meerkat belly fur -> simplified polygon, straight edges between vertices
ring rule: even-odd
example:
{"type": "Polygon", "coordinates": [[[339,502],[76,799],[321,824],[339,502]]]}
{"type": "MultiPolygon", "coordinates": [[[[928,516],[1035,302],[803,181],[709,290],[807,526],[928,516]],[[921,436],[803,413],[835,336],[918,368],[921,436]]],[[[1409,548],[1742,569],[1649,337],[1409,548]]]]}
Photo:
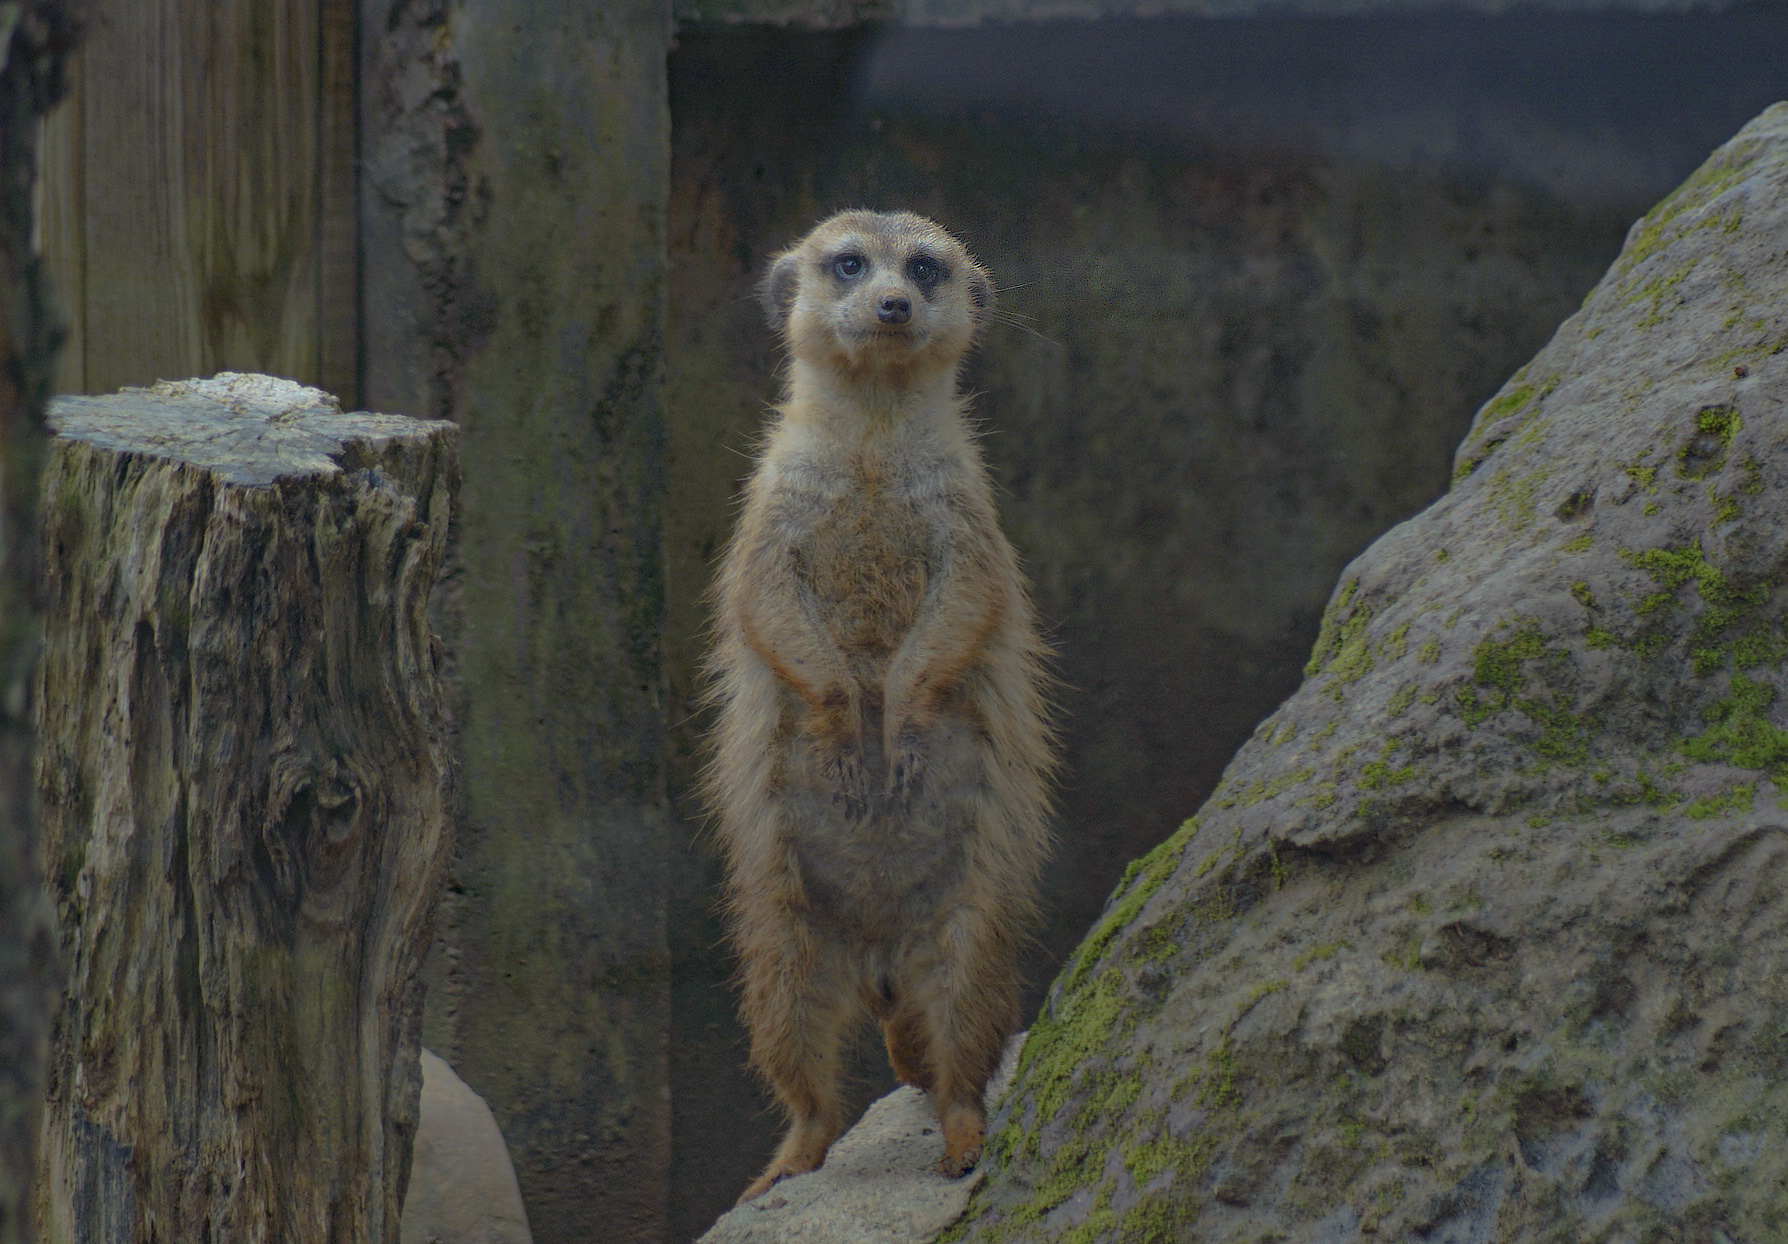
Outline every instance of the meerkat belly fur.
{"type": "Polygon", "coordinates": [[[866,1015],[879,1019],[897,1078],[934,1095],[945,1145],[942,1171],[959,1176],[978,1163],[985,1132],[983,1092],[1017,1023],[1016,951],[1033,916],[1037,878],[1045,855],[1054,742],[1047,716],[1046,654],[1015,554],[999,528],[989,480],[956,382],[960,361],[993,308],[990,276],[949,233],[916,214],[852,211],[830,218],[773,262],[759,293],[790,354],[788,390],[767,429],[715,587],[716,624],[707,691],[717,713],[705,786],[728,861],[730,913],[754,1064],[773,1087],[790,1120],[777,1155],[741,1199],[820,1165],[840,1129],[843,1040],[866,1015]]]}

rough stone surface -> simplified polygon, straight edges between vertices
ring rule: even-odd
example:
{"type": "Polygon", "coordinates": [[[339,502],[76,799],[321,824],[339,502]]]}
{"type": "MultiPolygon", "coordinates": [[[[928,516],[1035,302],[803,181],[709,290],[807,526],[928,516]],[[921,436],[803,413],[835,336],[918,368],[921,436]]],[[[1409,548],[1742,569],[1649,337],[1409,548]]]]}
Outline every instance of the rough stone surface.
{"type": "Polygon", "coordinates": [[[507,1145],[487,1104],[440,1058],[424,1048],[421,1054],[422,1089],[409,1185],[403,1209],[400,1244],[533,1244],[507,1145]]]}
{"type": "Polygon", "coordinates": [[[1778,699],[1788,661],[1788,417],[1788,105],[1757,118],[1630,231],[1622,254],[1582,307],[1478,415],[1448,496],[1377,542],[1341,576],[1301,689],[1260,725],[1198,816],[1126,875],[1099,924],[1055,985],[991,1132],[988,1178],[954,1240],[1134,1240],[1763,1241],[1788,1232],[1788,713],[1778,699]]]}
{"type": "MultiPolygon", "coordinates": [[[[979,1169],[954,1180],[936,1170],[944,1151],[934,1101],[919,1089],[903,1086],[872,1104],[862,1118],[833,1146],[820,1170],[782,1181],[758,1198],[725,1214],[698,1244],[906,1244],[933,1239],[960,1217],[981,1177],[979,1169]]],[[[1015,1035],[987,1090],[986,1101],[990,1109],[1010,1084],[1025,1034],[1015,1035]]]]}

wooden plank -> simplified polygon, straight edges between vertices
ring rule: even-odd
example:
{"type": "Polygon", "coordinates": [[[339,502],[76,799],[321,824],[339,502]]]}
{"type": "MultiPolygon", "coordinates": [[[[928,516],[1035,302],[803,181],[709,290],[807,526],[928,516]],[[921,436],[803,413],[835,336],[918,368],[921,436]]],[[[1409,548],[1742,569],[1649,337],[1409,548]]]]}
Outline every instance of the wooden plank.
{"type": "Polygon", "coordinates": [[[358,290],[355,189],[354,14],[352,0],[219,0],[200,6],[177,0],[95,0],[90,39],[78,56],[77,88],[67,116],[46,127],[45,254],[75,335],[61,388],[89,392],[226,369],[264,372],[326,385],[352,403],[358,392],[358,290]]]}
{"type": "Polygon", "coordinates": [[[183,46],[165,18],[166,0],[104,0],[82,59],[82,93],[70,103],[79,110],[82,139],[79,165],[82,249],[87,261],[77,293],[87,343],[82,380],[84,392],[202,372],[194,275],[183,262],[183,203],[168,191],[185,180],[183,153],[178,143],[181,109],[177,88],[188,72],[183,46]]]}
{"type": "Polygon", "coordinates": [[[320,0],[320,88],[318,94],[319,189],[318,250],[318,343],[320,384],[350,408],[360,405],[360,291],[358,219],[358,0],[320,0]]]}
{"type": "Polygon", "coordinates": [[[80,176],[84,131],[80,102],[84,61],[78,53],[69,58],[67,69],[71,96],[44,119],[40,144],[40,161],[35,208],[37,244],[50,277],[48,296],[53,310],[64,327],[65,336],[52,381],[52,393],[83,392],[85,369],[84,303],[80,296],[85,284],[84,230],[79,225],[84,216],[84,181],[80,176]]]}

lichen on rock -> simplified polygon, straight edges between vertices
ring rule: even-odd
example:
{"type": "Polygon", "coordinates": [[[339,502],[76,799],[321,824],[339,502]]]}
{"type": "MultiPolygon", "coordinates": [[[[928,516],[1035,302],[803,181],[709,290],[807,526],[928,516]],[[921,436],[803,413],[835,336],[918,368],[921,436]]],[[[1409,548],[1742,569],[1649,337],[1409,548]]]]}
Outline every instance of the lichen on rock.
{"type": "Polygon", "coordinates": [[[990,1133],[987,1179],[950,1239],[997,1241],[1310,1240],[1758,1240],[1788,1237],[1788,810],[1788,585],[1788,104],[1755,119],[1631,231],[1619,260],[1546,348],[1484,407],[1458,455],[1452,492],[1372,545],[1340,578],[1302,687],[1259,727],[1200,814],[1124,876],[1101,922],[1056,982],[990,1133]]]}

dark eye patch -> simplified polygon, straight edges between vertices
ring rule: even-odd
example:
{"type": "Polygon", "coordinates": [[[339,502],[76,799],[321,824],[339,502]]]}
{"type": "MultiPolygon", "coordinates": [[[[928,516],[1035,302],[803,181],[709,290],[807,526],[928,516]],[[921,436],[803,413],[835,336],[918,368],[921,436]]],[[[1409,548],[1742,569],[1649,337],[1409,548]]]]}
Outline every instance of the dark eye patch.
{"type": "Polygon", "coordinates": [[[852,252],[847,252],[836,257],[832,264],[832,271],[840,280],[852,280],[861,275],[868,265],[863,255],[852,252]]]}
{"type": "Polygon", "coordinates": [[[912,257],[906,266],[907,276],[923,289],[929,291],[949,275],[948,269],[938,258],[922,253],[912,257]]]}

